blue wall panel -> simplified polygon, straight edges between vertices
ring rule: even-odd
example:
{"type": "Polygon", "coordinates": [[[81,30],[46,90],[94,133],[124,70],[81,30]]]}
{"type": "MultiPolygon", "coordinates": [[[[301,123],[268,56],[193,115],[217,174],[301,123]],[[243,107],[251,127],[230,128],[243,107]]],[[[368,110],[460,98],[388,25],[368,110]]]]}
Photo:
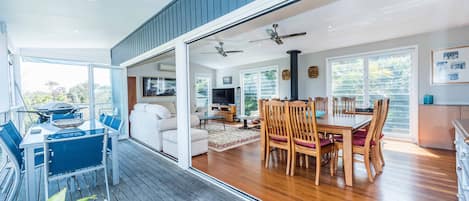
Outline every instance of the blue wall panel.
{"type": "Polygon", "coordinates": [[[111,59],[113,65],[119,65],[124,62],[171,40],[198,27],[226,14],[255,0],[174,0],[167,5],[167,6],[132,33],[116,45],[111,50],[111,59]]]}

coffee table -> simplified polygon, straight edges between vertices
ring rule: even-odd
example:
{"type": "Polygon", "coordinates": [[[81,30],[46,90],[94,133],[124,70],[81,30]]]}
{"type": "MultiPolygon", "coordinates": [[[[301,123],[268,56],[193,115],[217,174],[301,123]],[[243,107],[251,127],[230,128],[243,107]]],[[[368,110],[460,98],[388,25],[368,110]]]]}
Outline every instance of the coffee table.
{"type": "Polygon", "coordinates": [[[202,128],[202,122],[204,122],[204,128],[206,128],[207,122],[210,120],[222,120],[223,124],[224,130],[226,130],[225,123],[225,118],[224,116],[214,115],[199,115],[199,127],[202,128]]]}
{"type": "Polygon", "coordinates": [[[238,117],[241,120],[243,120],[243,126],[239,128],[242,129],[250,129],[250,128],[247,123],[248,120],[252,120],[251,121],[256,119],[260,119],[258,118],[260,117],[255,115],[251,116],[242,115],[238,117]]]}

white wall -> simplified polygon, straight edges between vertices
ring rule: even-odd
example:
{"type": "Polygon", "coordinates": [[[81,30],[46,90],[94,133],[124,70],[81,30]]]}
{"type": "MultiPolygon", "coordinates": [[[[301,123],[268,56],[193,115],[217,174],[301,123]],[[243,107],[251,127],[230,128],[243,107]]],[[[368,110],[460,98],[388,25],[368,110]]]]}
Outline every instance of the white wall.
{"type": "Polygon", "coordinates": [[[111,61],[110,50],[108,49],[100,49],[66,48],[20,48],[20,53],[22,56],[26,56],[46,58],[67,60],[84,62],[110,65],[111,61]]]}
{"type": "MultiPolygon", "coordinates": [[[[135,76],[137,79],[137,102],[140,103],[165,102],[176,102],[176,96],[164,97],[142,97],[142,83],[143,85],[142,77],[158,77],[177,78],[175,72],[159,71],[158,69],[159,63],[170,64],[174,65],[173,61],[163,61],[161,62],[157,62],[145,64],[134,67],[128,68],[127,72],[129,76],[135,76]]],[[[191,102],[191,108],[193,108],[195,104],[195,75],[198,74],[206,75],[212,78],[212,86],[216,86],[216,81],[215,76],[216,72],[214,69],[208,68],[199,64],[191,63],[190,66],[190,82],[191,90],[190,88],[191,102]]]]}
{"type": "Polygon", "coordinates": [[[423,99],[423,95],[428,93],[434,95],[435,103],[448,104],[469,103],[469,85],[438,85],[440,86],[431,85],[431,50],[452,47],[465,46],[469,45],[469,26],[452,29],[445,31],[441,31],[416,35],[378,42],[331,50],[308,54],[302,54],[299,58],[299,97],[303,98],[319,96],[326,96],[326,58],[360,53],[416,45],[418,46],[419,98],[420,103],[423,99]],[[315,79],[311,79],[307,77],[307,68],[313,65],[319,66],[319,77],[315,79]]]}
{"type": "MultiPolygon", "coordinates": [[[[176,78],[176,72],[160,71],[158,69],[159,62],[154,62],[156,63],[150,63],[141,65],[134,67],[128,68],[127,73],[128,76],[133,77],[135,76],[137,79],[137,102],[140,103],[163,102],[176,102],[176,97],[174,96],[148,97],[143,97],[143,91],[142,84],[143,86],[143,81],[142,77],[159,77],[172,78],[176,78]]],[[[165,64],[169,64],[167,61],[165,64]]]]}
{"type": "Polygon", "coordinates": [[[289,55],[285,54],[285,58],[281,58],[279,59],[261,62],[254,63],[230,68],[222,69],[218,69],[216,75],[217,88],[235,88],[241,86],[240,79],[240,71],[258,68],[267,67],[277,66],[279,70],[279,98],[286,98],[284,97],[290,98],[290,80],[281,80],[281,72],[285,69],[289,69],[290,63],[289,55]],[[231,85],[223,85],[223,77],[232,75],[232,81],[233,81],[231,85]]]}

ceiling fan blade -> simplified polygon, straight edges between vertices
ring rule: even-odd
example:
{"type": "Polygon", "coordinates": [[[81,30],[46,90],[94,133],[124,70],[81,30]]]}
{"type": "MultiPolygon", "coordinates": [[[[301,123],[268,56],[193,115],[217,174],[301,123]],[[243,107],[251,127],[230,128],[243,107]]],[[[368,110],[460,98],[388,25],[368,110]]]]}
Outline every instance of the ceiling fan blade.
{"type": "Polygon", "coordinates": [[[283,39],[286,38],[294,37],[306,35],[308,33],[304,32],[300,32],[302,33],[297,33],[291,34],[280,36],[279,37],[283,39]]]}
{"type": "Polygon", "coordinates": [[[233,50],[229,51],[225,51],[225,53],[241,53],[245,51],[242,50],[233,50]]]}
{"type": "Polygon", "coordinates": [[[248,41],[251,43],[264,41],[271,40],[271,38],[265,38],[263,39],[254,40],[248,41]]]}

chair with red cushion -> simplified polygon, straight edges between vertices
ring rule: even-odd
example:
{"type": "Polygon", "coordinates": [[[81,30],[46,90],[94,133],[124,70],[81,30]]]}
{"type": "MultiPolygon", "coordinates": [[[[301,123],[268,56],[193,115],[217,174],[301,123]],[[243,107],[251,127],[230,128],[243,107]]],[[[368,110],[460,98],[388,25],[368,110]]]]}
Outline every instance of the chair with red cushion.
{"type": "Polygon", "coordinates": [[[271,100],[264,102],[263,106],[264,108],[263,113],[265,125],[265,135],[266,139],[265,141],[266,145],[265,154],[265,167],[268,168],[269,164],[269,159],[271,151],[271,147],[287,151],[287,164],[286,173],[288,176],[290,172],[291,152],[291,139],[289,131],[287,126],[288,118],[286,114],[288,114],[286,110],[287,109],[284,102],[271,100]]]}
{"type": "MultiPolygon", "coordinates": [[[[319,137],[316,118],[315,103],[311,101],[307,103],[301,101],[287,102],[289,124],[288,125],[291,132],[292,144],[292,151],[291,176],[294,176],[295,167],[296,153],[305,154],[303,155],[316,157],[316,173],[315,184],[319,186],[319,181],[322,155],[330,153],[335,154],[334,144],[328,139],[322,139],[319,137]]],[[[333,176],[334,170],[333,162],[330,165],[330,170],[331,176],[333,176]]]]}
{"type": "MultiPolygon", "coordinates": [[[[378,171],[379,165],[376,149],[377,142],[375,138],[379,125],[381,112],[383,101],[381,100],[375,100],[374,105],[373,116],[367,133],[365,138],[353,136],[352,141],[353,146],[352,147],[352,154],[359,154],[364,156],[364,160],[368,176],[369,181],[373,182],[374,178],[372,174],[370,161],[372,163],[376,173],[378,171]]],[[[338,150],[343,149],[343,141],[341,137],[335,137],[335,149],[338,150]]],[[[338,154],[336,154],[335,157],[334,164],[337,164],[338,154]]]]}

